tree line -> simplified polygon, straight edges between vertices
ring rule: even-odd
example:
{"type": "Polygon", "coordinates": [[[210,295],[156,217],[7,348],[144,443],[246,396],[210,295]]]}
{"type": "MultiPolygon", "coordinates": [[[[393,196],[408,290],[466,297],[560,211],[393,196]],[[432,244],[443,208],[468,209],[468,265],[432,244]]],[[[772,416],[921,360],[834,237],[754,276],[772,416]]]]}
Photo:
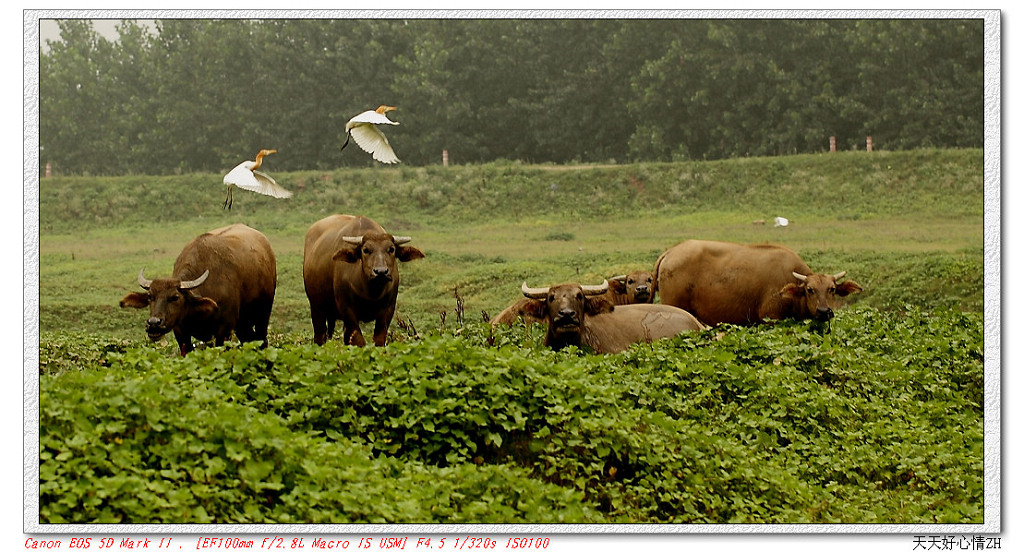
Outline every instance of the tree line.
{"type": "Polygon", "coordinates": [[[511,19],[237,20],[167,19],[151,27],[132,21],[121,22],[117,41],[101,37],[87,20],[60,20],[61,41],[50,41],[40,55],[39,98],[40,163],[51,164],[56,174],[166,174],[226,170],[264,148],[277,148],[273,170],[329,169],[373,164],[359,149],[340,150],[347,119],[383,103],[400,108],[389,115],[402,125],[385,129],[403,164],[438,165],[445,149],[455,164],[507,160],[542,163],[670,161],[825,152],[833,135],[839,149],[863,148],[867,135],[882,149],[983,146],[984,21],[980,19],[511,19]]]}

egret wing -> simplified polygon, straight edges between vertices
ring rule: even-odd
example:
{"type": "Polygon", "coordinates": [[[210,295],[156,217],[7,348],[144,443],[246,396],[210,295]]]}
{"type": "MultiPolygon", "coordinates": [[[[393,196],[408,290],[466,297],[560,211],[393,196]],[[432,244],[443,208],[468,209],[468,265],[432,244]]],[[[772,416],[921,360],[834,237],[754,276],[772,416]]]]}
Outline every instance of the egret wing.
{"type": "Polygon", "coordinates": [[[287,198],[293,194],[276,183],[273,178],[266,174],[259,171],[251,170],[248,165],[252,162],[245,162],[236,167],[224,177],[224,183],[230,186],[232,185],[242,189],[278,198],[287,198]]]}
{"type": "Polygon", "coordinates": [[[224,176],[223,181],[224,185],[232,185],[244,187],[239,183],[251,179],[251,171],[250,166],[253,162],[249,161],[245,161],[236,166],[224,176]]]}
{"type": "Polygon", "coordinates": [[[346,130],[350,130],[355,126],[361,123],[378,124],[386,124],[397,125],[401,123],[391,120],[384,115],[373,110],[369,110],[359,114],[351,118],[346,125],[346,130]]]}
{"type": "Polygon", "coordinates": [[[365,151],[371,154],[375,160],[388,164],[400,162],[384,134],[372,124],[363,123],[353,126],[350,130],[350,134],[357,144],[365,151]]]}
{"type": "Polygon", "coordinates": [[[259,187],[251,190],[261,194],[277,198],[291,198],[292,192],[282,187],[270,176],[260,171],[254,170],[252,174],[254,178],[258,183],[259,187]]]}

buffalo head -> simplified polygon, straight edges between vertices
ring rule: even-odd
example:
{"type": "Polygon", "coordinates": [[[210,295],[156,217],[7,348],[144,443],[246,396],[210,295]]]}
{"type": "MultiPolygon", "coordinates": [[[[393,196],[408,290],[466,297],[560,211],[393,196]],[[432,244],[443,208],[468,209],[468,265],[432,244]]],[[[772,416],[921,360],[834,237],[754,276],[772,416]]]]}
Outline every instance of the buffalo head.
{"type": "Polygon", "coordinates": [[[792,297],[797,303],[798,309],[806,314],[806,318],[822,322],[830,320],[834,315],[834,309],[838,307],[837,297],[843,297],[862,290],[861,286],[852,280],[839,282],[847,273],[845,271],[832,275],[814,273],[806,276],[797,272],[791,273],[799,282],[787,284],[779,293],[792,297]]]}
{"type": "Polygon", "coordinates": [[[181,324],[185,317],[197,314],[203,315],[216,312],[218,305],[211,299],[201,296],[193,290],[205,282],[209,275],[209,269],[195,280],[181,280],[177,278],[168,278],[151,280],[144,278],[144,268],[138,274],[138,284],[148,292],[144,293],[135,292],[127,294],[119,303],[120,308],[150,308],[150,316],[146,322],[146,333],[151,340],[155,341],[181,324]]]}
{"type": "Polygon", "coordinates": [[[599,285],[564,284],[543,288],[531,288],[524,282],[521,289],[525,297],[534,300],[523,306],[524,312],[535,317],[548,320],[547,344],[556,350],[568,345],[580,345],[585,317],[612,311],[615,306],[604,298],[594,297],[608,292],[608,280],[599,285]]]}
{"type": "Polygon", "coordinates": [[[622,300],[617,300],[616,304],[628,304],[653,303],[656,289],[654,274],[648,271],[637,271],[626,275],[622,275],[611,278],[608,282],[610,291],[620,296],[622,300]]]}
{"type": "Polygon", "coordinates": [[[336,251],[332,258],[333,260],[360,265],[365,281],[373,287],[385,287],[397,277],[397,261],[406,262],[424,257],[423,252],[414,247],[403,245],[412,240],[410,237],[395,237],[385,232],[376,232],[370,231],[361,236],[343,236],[344,245],[336,251]]]}

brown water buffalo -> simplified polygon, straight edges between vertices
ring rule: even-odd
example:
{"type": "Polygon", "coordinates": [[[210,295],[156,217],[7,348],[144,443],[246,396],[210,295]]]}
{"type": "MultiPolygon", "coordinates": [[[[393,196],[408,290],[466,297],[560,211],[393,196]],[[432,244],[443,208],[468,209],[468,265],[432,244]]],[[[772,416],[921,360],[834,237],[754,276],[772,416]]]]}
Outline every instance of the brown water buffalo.
{"type": "MultiPolygon", "coordinates": [[[[653,303],[655,295],[654,274],[649,271],[635,271],[625,275],[621,275],[608,279],[608,290],[600,296],[614,305],[621,305],[647,303],[653,303]]],[[[530,299],[523,298],[502,311],[489,321],[495,327],[501,324],[511,325],[518,319],[522,319],[526,324],[547,322],[545,317],[536,317],[523,310],[530,299]]]]}
{"type": "Polygon", "coordinates": [[[144,269],[139,272],[138,283],[147,293],[128,293],[120,302],[120,308],[150,308],[150,316],[146,323],[147,336],[154,342],[168,332],[173,332],[182,356],[193,350],[192,337],[204,342],[213,341],[219,347],[233,332],[241,343],[260,340],[266,347],[268,326],[277,284],[276,260],[268,239],[260,232],[242,224],[236,224],[202,233],[186,245],[175,262],[171,277],[149,280],[144,277],[144,269]]]}
{"type": "Polygon", "coordinates": [[[846,272],[831,275],[814,273],[792,250],[776,245],[745,245],[715,241],[689,240],[673,246],[660,256],[655,267],[657,283],[662,303],[677,306],[692,313],[705,324],[714,325],[722,323],[749,325],[769,319],[779,320],[789,318],[825,321],[832,319],[838,298],[861,291],[861,286],[850,280],[839,282],[846,272]]]}
{"type": "Polygon", "coordinates": [[[628,348],[633,344],[674,336],[686,331],[705,329],[703,325],[695,318],[684,310],[672,306],[657,304],[641,304],[616,306],[601,296],[607,291],[607,282],[598,286],[586,286],[573,283],[543,288],[530,288],[523,282],[522,293],[530,300],[523,308],[530,315],[547,319],[548,328],[544,344],[558,350],[570,345],[591,349],[597,353],[618,353],[628,348]]]}
{"type": "Polygon", "coordinates": [[[540,323],[546,322],[546,318],[534,316],[526,312],[525,307],[533,300],[521,297],[518,301],[506,308],[497,315],[490,319],[490,323],[493,328],[503,324],[511,326],[518,320],[522,320],[525,324],[540,323]]]}
{"type": "Polygon", "coordinates": [[[654,273],[646,270],[632,272],[626,275],[616,276],[608,280],[609,290],[604,297],[616,305],[654,303],[656,288],[654,273]]]}
{"type": "Polygon", "coordinates": [[[376,346],[385,346],[388,329],[394,315],[399,287],[398,261],[406,262],[425,257],[419,249],[405,245],[412,238],[392,236],[373,220],[365,217],[339,214],[326,217],[311,226],[305,237],[303,271],[305,289],[310,305],[315,344],[321,345],[333,336],[336,320],[341,319],[344,328],[343,343],[364,347],[366,343],[359,326],[360,322],[375,321],[373,340],[376,346]]]}

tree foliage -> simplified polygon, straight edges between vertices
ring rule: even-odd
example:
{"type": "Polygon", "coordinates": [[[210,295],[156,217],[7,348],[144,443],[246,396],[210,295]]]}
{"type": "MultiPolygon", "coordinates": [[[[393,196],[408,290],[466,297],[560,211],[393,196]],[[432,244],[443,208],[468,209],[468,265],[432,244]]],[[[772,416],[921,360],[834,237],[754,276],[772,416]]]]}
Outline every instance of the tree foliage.
{"type": "Polygon", "coordinates": [[[841,149],[859,148],[870,134],[879,148],[982,147],[984,28],[982,19],[771,20],[617,19],[225,20],[161,19],[152,30],[130,20],[120,24],[118,41],[105,40],[86,20],[60,20],[61,40],[49,42],[40,59],[40,158],[61,174],[162,174],[226,170],[266,146],[281,150],[273,165],[278,171],[372,165],[370,157],[339,149],[348,117],[383,103],[399,106],[394,118],[403,124],[388,133],[403,162],[412,165],[439,164],[442,150],[450,150],[453,163],[478,163],[503,159],[537,163],[610,162],[706,159],[820,152],[834,135],[841,149]]]}

